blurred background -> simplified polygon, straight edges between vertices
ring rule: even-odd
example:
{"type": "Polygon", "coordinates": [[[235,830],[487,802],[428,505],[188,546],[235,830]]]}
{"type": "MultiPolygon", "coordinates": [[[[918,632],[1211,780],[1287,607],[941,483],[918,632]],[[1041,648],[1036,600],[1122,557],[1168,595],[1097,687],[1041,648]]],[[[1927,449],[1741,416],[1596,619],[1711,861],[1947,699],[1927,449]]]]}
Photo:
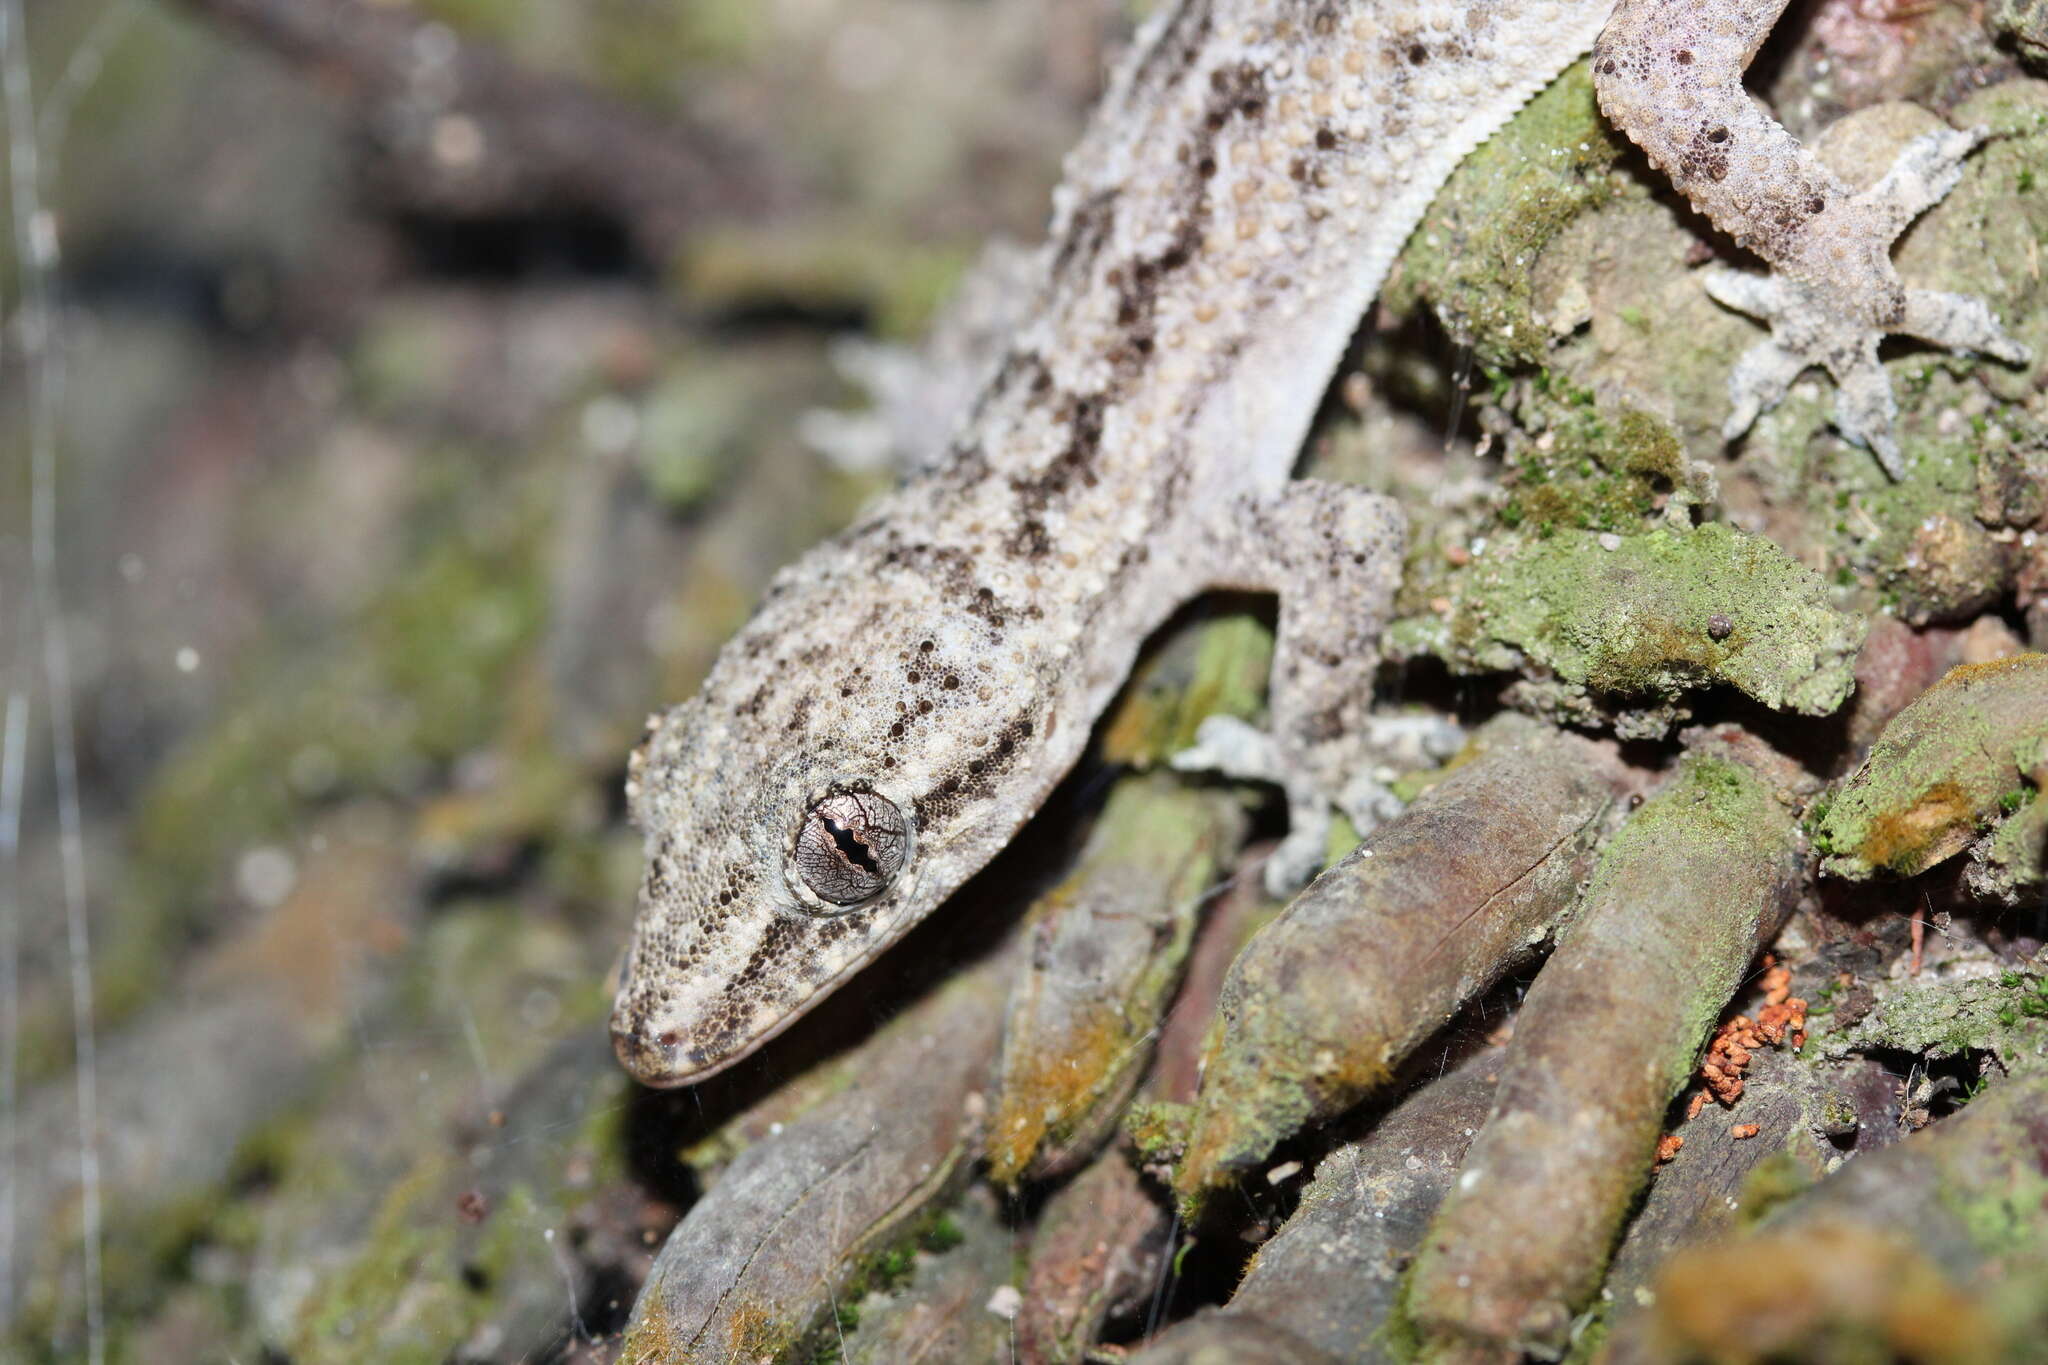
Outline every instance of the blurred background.
{"type": "Polygon", "coordinates": [[[639,856],[618,797],[625,755],[649,709],[685,696],[774,569],[846,519],[886,476],[833,468],[798,439],[806,410],[858,404],[828,353],[851,330],[907,339],[990,233],[1035,238],[1065,149],[1136,6],[1093,0],[0,0],[8,230],[0,245],[0,1029],[0,1358],[41,1361],[512,1359],[573,1356],[622,1322],[626,1295],[687,1192],[625,1181],[627,1089],[604,1044],[605,974],[625,938],[639,856]]]}

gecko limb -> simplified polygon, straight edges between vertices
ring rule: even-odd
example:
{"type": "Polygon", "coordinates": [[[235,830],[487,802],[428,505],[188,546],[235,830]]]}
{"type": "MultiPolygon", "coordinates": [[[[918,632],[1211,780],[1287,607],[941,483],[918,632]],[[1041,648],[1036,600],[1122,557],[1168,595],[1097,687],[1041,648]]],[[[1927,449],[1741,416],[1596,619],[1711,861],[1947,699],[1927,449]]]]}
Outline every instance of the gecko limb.
{"type": "Polygon", "coordinates": [[[1319,480],[1298,480],[1269,501],[1242,509],[1225,536],[1225,553],[1235,564],[1224,585],[1280,592],[1281,605],[1270,691],[1270,729],[1264,732],[1231,717],[1211,717],[1198,729],[1195,746],[1174,757],[1173,766],[1279,785],[1287,797],[1290,831],[1266,865],[1265,883],[1275,895],[1291,893],[1323,865],[1333,806],[1364,830],[1382,819],[1374,783],[1360,782],[1379,635],[1398,582],[1406,528],[1397,506],[1388,499],[1355,487],[1319,480]]]}
{"type": "MultiPolygon", "coordinates": [[[[1730,374],[1731,413],[1722,430],[1730,441],[1743,435],[1759,415],[1777,404],[1797,376],[1810,366],[1824,367],[1837,382],[1834,424],[1846,439],[1872,449],[1892,478],[1904,477],[1903,456],[1893,432],[1898,406],[1878,357],[1878,344],[1888,331],[1909,335],[1959,353],[1982,353],[2009,363],[2025,363],[2030,353],[2001,328],[1982,299],[1939,291],[1905,290],[1897,321],[1874,325],[1830,306],[1830,290],[1783,275],[1763,276],[1717,268],[1702,278],[1709,294],[1723,305],[1767,321],[1773,334],[1746,351],[1730,374]]],[[[1895,235],[1955,185],[1963,158],[1985,138],[1987,130],[1940,129],[1912,140],[1878,183],[1856,197],[1867,206],[1871,221],[1895,235]]]]}
{"type": "Polygon", "coordinates": [[[1731,411],[1722,435],[1735,440],[1810,367],[1824,367],[1837,382],[1835,425],[1846,439],[1872,449],[1892,478],[1903,477],[1903,458],[1894,433],[1897,405],[1877,354],[1880,341],[1891,332],[1911,335],[1960,353],[1979,352],[2009,363],[2025,362],[2030,353],[2001,328],[1981,299],[1905,288],[1890,260],[1891,246],[1908,225],[1955,187],[1965,158],[1987,137],[1986,130],[1940,129],[1912,140],[1876,184],[1855,191],[1771,118],[1742,87],[1742,73],[1783,9],[1785,0],[1746,0],[1712,7],[1667,0],[1622,0],[1595,50],[1594,72],[1602,108],[1702,214],[1774,267],[1768,278],[1724,270],[1708,272],[1704,285],[1718,302],[1766,321],[1772,334],[1741,357],[1729,376],[1731,411]]]}

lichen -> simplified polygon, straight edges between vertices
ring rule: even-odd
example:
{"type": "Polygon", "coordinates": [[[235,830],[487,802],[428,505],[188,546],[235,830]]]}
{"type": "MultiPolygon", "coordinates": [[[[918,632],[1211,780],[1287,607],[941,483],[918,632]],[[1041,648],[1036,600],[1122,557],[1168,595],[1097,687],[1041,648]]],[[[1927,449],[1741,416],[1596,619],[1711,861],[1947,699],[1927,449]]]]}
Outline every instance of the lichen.
{"type": "Polygon", "coordinates": [[[1982,896],[2014,905],[2048,883],[2048,800],[2032,789],[2009,793],[2000,803],[2001,822],[1979,846],[1969,872],[1971,889],[1982,896]]]}
{"type": "MultiPolygon", "coordinates": [[[[1956,188],[1904,237],[1895,256],[1899,272],[1910,286],[1977,296],[2037,358],[2033,366],[2014,366],[1922,348],[1901,348],[1885,365],[1901,409],[1895,427],[1906,475],[1894,481],[1867,451],[1825,436],[1833,399],[1825,383],[1801,381],[1778,410],[1765,416],[1745,443],[1744,465],[1786,511],[1799,557],[1821,563],[1865,604],[1892,609],[1913,623],[1966,619],[2001,596],[2013,573],[2012,557],[1979,495],[1987,461],[2006,461],[2040,445],[2042,423],[2028,409],[2048,340],[2048,281],[2027,265],[2048,233],[2048,189],[2038,173],[2048,149],[2048,82],[2012,78],[1974,95],[1948,115],[1954,127],[1988,126],[1994,136],[1966,162],[1956,188]]],[[[1866,111],[1831,129],[1831,138],[1860,163],[1882,166],[1909,135],[1940,124],[1925,112],[1908,119],[1895,104],[1866,111]]]]}
{"type": "Polygon", "coordinates": [[[1444,610],[1431,618],[1407,618],[1391,637],[1396,652],[1437,654],[1458,671],[1526,670],[1558,679],[1576,689],[1630,703],[1669,702],[1694,689],[1724,682],[1773,707],[1821,716],[1837,708],[1853,686],[1851,668],[1865,628],[1860,618],[1834,608],[1820,579],[1766,539],[1710,523],[1688,532],[1661,528],[1634,537],[1566,530],[1547,537],[1500,537],[1450,580],[1444,610]]]}
{"type": "Polygon", "coordinates": [[[2033,1071],[2048,1061],[2048,979],[2033,973],[2007,972],[1998,977],[1909,986],[1892,992],[1850,1026],[1814,1035],[1825,1055],[1840,1056],[1856,1051],[1894,1050],[1936,1061],[1971,1053],[1989,1053],[2009,1072],[2033,1071]]]}
{"type": "Polygon", "coordinates": [[[1985,406],[1971,382],[1935,369],[1918,375],[1898,428],[1907,460],[1904,477],[1895,480],[1875,468],[1862,453],[1842,454],[1825,480],[1810,481],[1799,493],[1810,509],[1805,523],[1832,565],[1876,605],[1887,606],[1912,625],[1969,619],[2004,595],[2017,563],[2007,542],[1979,517],[1986,458],[2002,459],[2038,438],[2039,424],[2016,408],[1994,407],[1966,423],[1956,419],[1964,411],[1985,406]]]}
{"type": "Polygon", "coordinates": [[[1647,193],[1636,184],[1608,174],[1626,154],[1627,143],[1599,116],[1588,65],[1581,62],[1557,80],[1453,172],[1401,254],[1384,298],[1398,312],[1419,299],[1429,301],[1485,368],[1540,362],[1550,335],[1536,317],[1532,264],[1566,225],[1624,192],[1647,193]]]}

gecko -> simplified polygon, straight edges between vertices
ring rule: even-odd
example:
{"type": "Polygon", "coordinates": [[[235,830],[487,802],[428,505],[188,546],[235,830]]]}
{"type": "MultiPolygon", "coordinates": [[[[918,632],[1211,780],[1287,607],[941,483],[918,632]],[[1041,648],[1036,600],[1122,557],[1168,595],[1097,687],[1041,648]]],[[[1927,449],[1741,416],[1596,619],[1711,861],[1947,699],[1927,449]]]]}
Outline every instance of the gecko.
{"type": "Polygon", "coordinates": [[[1889,247],[1907,222],[1946,193],[1982,132],[1941,131],[1912,143],[1878,185],[1858,194],[1825,169],[1743,91],[1740,78],[1786,0],[1175,0],[1143,25],[1065,169],[1015,327],[941,456],[778,576],[691,699],[652,718],[627,770],[628,809],[645,839],[646,866],[612,1017],[615,1051],[632,1075],[653,1086],[692,1084],[749,1055],[935,910],[1012,838],[1075,763],[1146,639],[1191,597],[1222,588],[1278,595],[1268,730],[1203,731],[1197,745],[1235,753],[1233,773],[1280,783],[1291,828],[1266,871],[1275,886],[1312,874],[1370,701],[1378,638],[1401,573],[1405,520],[1394,501],[1363,489],[1291,475],[1320,396],[1399,249],[1455,165],[1567,65],[1590,52],[1601,108],[1711,221],[1776,269],[1770,276],[1724,271],[1712,288],[1772,327],[1731,376],[1731,438],[1813,364],[1837,380],[1836,425],[1898,471],[1891,394],[1875,348],[1892,331],[2016,361],[2026,357],[1979,300],[1906,289],[1892,268],[1889,247]]]}

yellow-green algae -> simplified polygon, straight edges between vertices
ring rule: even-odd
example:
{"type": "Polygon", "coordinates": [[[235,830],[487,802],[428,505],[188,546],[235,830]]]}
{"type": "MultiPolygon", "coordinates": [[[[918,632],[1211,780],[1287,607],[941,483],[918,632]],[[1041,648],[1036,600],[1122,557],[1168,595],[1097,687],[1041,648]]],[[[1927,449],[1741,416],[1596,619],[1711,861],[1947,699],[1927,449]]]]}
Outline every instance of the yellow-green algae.
{"type": "Polygon", "coordinates": [[[1074,871],[1032,908],[1036,943],[1058,971],[1065,956],[1052,946],[1074,911],[1151,922],[1151,949],[1140,963],[1089,946],[1105,978],[1120,969],[1139,969],[1119,980],[1091,980],[1092,998],[1078,999],[1074,983],[1054,983],[1049,993],[1028,976],[1012,993],[1004,1044],[1005,1053],[987,1149],[990,1178],[1005,1186],[1021,1180],[1045,1151],[1063,1146],[1102,1122],[1103,1105],[1120,1100],[1137,1081],[1182,970],[1197,921],[1196,907],[1242,836],[1242,824],[1217,797],[1161,775],[1127,778],[1113,789],[1074,871]]]}
{"type": "Polygon", "coordinates": [[[1961,851],[2000,816],[2013,794],[2048,763],[2048,655],[2034,653],[1976,665],[1960,665],[1891,720],[1863,765],[1827,798],[1814,822],[1814,846],[1826,856],[1823,869],[1839,877],[1864,878],[1879,872],[1912,875],[1961,851]]]}

